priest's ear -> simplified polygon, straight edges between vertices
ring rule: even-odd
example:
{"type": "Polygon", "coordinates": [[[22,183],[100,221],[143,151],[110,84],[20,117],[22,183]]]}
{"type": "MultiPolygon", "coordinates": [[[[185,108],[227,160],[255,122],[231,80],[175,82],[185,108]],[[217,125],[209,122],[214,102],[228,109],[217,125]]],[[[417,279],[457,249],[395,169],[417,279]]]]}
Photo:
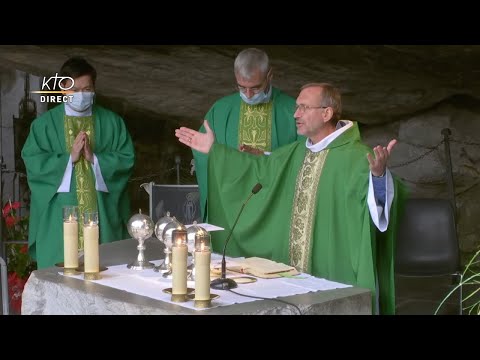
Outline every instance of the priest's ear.
{"type": "Polygon", "coordinates": [[[319,109],[323,111],[322,116],[323,122],[326,123],[333,119],[334,117],[334,111],[332,107],[326,107],[322,109],[319,109]]]}
{"type": "Polygon", "coordinates": [[[267,73],[266,80],[267,78],[267,82],[271,82],[273,77],[273,67],[270,67],[267,73]]]}

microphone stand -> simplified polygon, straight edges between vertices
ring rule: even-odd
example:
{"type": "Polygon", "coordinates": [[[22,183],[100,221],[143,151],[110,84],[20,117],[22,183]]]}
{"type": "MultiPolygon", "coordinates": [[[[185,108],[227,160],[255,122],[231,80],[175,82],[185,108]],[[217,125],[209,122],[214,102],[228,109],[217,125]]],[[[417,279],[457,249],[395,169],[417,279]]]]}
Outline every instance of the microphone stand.
{"type": "Polygon", "coordinates": [[[457,216],[457,211],[455,193],[455,188],[453,176],[451,156],[450,145],[450,141],[449,137],[451,134],[451,130],[448,128],[444,128],[441,132],[444,138],[445,149],[446,167],[446,176],[448,188],[448,191],[454,214],[454,219],[456,222],[457,216]]]}
{"type": "Polygon", "coordinates": [[[253,195],[257,192],[252,192],[247,199],[243,204],[239,212],[232,228],[225,242],[222,259],[221,268],[221,277],[212,281],[210,287],[214,289],[221,290],[226,290],[234,288],[238,286],[236,282],[232,279],[226,278],[226,263],[225,254],[227,245],[230,239],[234,229],[245,206],[253,195]]]}

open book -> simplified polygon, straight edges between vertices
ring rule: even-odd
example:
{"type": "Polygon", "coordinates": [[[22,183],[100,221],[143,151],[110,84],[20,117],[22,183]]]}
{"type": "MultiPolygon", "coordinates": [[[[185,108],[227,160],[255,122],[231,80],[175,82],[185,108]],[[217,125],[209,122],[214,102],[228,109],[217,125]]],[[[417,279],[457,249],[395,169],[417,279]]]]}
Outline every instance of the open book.
{"type": "MultiPolygon", "coordinates": [[[[254,276],[262,278],[276,278],[287,275],[290,276],[300,274],[294,267],[263,258],[255,257],[251,257],[240,260],[235,259],[235,261],[227,261],[227,270],[234,272],[253,275],[254,276]]],[[[213,271],[217,270],[216,267],[213,271]]]]}

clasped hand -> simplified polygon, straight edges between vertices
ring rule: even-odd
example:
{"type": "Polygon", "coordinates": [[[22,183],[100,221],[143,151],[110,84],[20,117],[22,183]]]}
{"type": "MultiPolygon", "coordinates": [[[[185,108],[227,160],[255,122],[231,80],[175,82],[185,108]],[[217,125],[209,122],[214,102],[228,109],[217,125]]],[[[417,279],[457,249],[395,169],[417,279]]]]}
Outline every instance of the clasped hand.
{"type": "Polygon", "coordinates": [[[72,146],[71,155],[72,161],[74,164],[81,158],[79,157],[83,155],[86,160],[93,163],[93,152],[92,152],[88,135],[85,131],[81,131],[76,137],[72,146]]]}
{"type": "Polygon", "coordinates": [[[240,145],[239,150],[242,152],[244,152],[252,154],[258,156],[264,155],[264,152],[261,150],[257,148],[245,144],[241,144],[243,145],[240,145]]]}

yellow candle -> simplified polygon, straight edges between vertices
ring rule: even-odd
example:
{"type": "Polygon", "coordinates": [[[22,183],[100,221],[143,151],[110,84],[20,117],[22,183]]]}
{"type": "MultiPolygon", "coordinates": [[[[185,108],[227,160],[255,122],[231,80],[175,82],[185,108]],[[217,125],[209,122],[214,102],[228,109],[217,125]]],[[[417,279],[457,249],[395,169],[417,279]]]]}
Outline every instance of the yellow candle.
{"type": "Polygon", "coordinates": [[[95,273],[99,272],[99,228],[97,224],[92,224],[93,223],[84,226],[84,261],[85,273],[95,273]]]}
{"type": "Polygon", "coordinates": [[[64,268],[78,268],[78,223],[71,215],[70,218],[63,223],[64,239],[64,268]]]}
{"type": "Polygon", "coordinates": [[[210,270],[211,252],[207,249],[203,249],[203,251],[195,251],[194,255],[195,257],[195,300],[210,300],[210,270]]]}
{"type": "Polygon", "coordinates": [[[188,255],[187,253],[188,249],[186,245],[178,245],[172,247],[172,294],[187,294],[187,259],[188,255]]]}

